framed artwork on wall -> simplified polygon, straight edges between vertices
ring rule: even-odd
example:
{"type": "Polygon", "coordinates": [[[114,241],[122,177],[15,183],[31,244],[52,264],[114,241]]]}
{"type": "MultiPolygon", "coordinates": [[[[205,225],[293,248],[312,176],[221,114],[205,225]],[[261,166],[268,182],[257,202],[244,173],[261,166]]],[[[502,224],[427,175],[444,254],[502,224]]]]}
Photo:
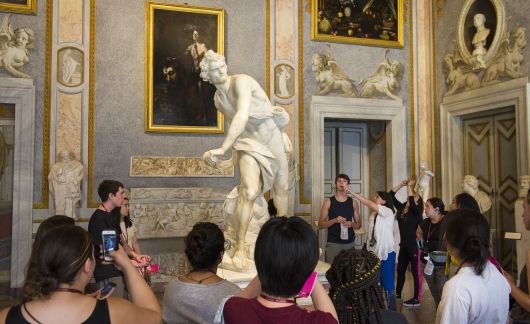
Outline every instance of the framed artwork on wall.
{"type": "Polygon", "coordinates": [[[216,90],[214,86],[200,78],[200,69],[199,64],[206,51],[210,49],[224,55],[224,9],[194,7],[190,6],[149,3],[147,7],[146,82],[145,129],[149,132],[204,133],[224,133],[224,116],[216,110],[213,98],[216,90]]]}
{"type": "Polygon", "coordinates": [[[0,11],[7,12],[22,14],[30,14],[35,15],[37,10],[37,3],[36,5],[37,0],[0,0],[0,11]]]}
{"type": "Polygon", "coordinates": [[[351,44],[386,47],[399,48],[403,47],[404,39],[404,0],[311,0],[311,39],[318,41],[345,43],[351,44]]]}

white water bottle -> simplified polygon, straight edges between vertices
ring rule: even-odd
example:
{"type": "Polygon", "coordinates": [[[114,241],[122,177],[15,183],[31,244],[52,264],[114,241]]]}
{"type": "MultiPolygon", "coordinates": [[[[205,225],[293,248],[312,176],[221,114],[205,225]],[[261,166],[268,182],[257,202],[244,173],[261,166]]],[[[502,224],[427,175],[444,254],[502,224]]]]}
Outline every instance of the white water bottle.
{"type": "Polygon", "coordinates": [[[347,240],[348,238],[348,227],[347,227],[342,223],[340,223],[340,228],[341,230],[340,235],[340,239],[343,240],[347,240]]]}

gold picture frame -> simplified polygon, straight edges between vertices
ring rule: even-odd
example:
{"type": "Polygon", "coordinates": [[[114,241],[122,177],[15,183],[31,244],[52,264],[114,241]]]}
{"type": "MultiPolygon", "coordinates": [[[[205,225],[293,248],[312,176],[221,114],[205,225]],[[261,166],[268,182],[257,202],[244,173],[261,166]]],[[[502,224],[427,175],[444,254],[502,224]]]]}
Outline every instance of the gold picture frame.
{"type": "Polygon", "coordinates": [[[210,49],[224,55],[224,9],[198,7],[183,5],[171,5],[151,2],[147,4],[146,41],[146,76],[145,132],[180,133],[197,133],[208,134],[224,132],[224,116],[216,110],[213,99],[216,90],[214,86],[202,80],[199,76],[199,63],[206,50],[210,49]]]}
{"type": "Polygon", "coordinates": [[[27,14],[36,15],[37,9],[37,0],[14,1],[7,1],[3,0],[5,1],[0,1],[0,11],[4,12],[8,12],[20,14],[27,14]]]}
{"type": "Polygon", "coordinates": [[[311,40],[320,41],[384,47],[393,48],[402,48],[404,44],[404,0],[372,1],[368,0],[356,1],[322,0],[311,0],[311,40]]]}

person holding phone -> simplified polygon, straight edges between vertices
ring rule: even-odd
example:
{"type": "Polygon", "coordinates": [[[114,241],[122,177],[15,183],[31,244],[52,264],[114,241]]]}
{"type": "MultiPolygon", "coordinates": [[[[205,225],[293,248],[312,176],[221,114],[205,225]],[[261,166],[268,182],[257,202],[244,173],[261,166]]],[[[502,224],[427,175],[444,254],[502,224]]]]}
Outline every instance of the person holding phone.
{"type": "Polygon", "coordinates": [[[114,208],[119,207],[123,204],[124,198],[124,187],[121,182],[113,180],[103,180],[98,187],[98,194],[102,202],[98,208],[94,212],[89,221],[88,229],[95,247],[96,265],[94,272],[95,281],[98,286],[102,287],[111,282],[117,285],[113,295],[121,297],[128,298],[125,284],[123,274],[107,256],[107,260],[100,260],[100,246],[106,247],[103,241],[103,232],[108,231],[109,239],[113,230],[116,243],[115,248],[120,249],[117,243],[121,233],[119,222],[111,212],[114,208]]]}
{"type": "Polygon", "coordinates": [[[380,276],[381,282],[388,300],[388,309],[396,311],[396,302],[394,288],[395,263],[396,255],[396,248],[394,236],[395,216],[395,209],[392,200],[392,196],[385,191],[377,191],[372,201],[366,198],[357,193],[352,193],[355,198],[359,199],[360,202],[368,207],[372,212],[369,222],[368,239],[368,245],[367,249],[377,255],[381,262],[381,267],[380,276]]]}
{"type": "Polygon", "coordinates": [[[94,248],[89,233],[81,227],[72,225],[63,225],[52,229],[42,237],[41,241],[32,255],[28,265],[27,274],[22,292],[22,304],[0,311],[0,323],[84,323],[93,324],[122,323],[128,324],[139,323],[161,323],[161,311],[155,296],[149,287],[137,272],[122,249],[110,252],[117,267],[122,270],[125,276],[133,302],[113,297],[100,300],[83,293],[92,276],[95,265],[94,248]]]}
{"type": "Polygon", "coordinates": [[[362,226],[359,210],[359,203],[348,196],[350,179],[347,174],[338,174],[335,180],[336,189],[334,196],[325,199],[322,208],[318,224],[319,229],[327,228],[327,239],[325,255],[326,262],[331,263],[335,257],[340,251],[353,248],[355,243],[355,236],[354,229],[358,229],[362,226]]]}
{"type": "MultiPolygon", "coordinates": [[[[278,217],[269,219],[260,230],[256,242],[254,256],[256,265],[257,275],[241,293],[238,297],[231,297],[224,305],[222,320],[227,324],[238,323],[325,323],[336,324],[338,320],[336,311],[328,295],[317,277],[313,274],[319,258],[318,238],[311,226],[301,218],[295,216],[291,217],[278,217]],[[302,292],[310,293],[315,311],[308,312],[297,305],[295,299],[302,292]],[[307,288],[311,286],[312,290],[307,288]]],[[[213,323],[219,322],[217,317],[213,323]]]]}

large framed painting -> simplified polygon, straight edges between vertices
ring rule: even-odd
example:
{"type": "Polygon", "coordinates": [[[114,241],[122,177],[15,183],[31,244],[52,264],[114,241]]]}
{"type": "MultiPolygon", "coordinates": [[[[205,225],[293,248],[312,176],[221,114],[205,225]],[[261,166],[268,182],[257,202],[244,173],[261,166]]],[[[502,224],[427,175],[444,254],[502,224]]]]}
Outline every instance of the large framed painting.
{"type": "Polygon", "coordinates": [[[363,45],[399,48],[403,47],[404,39],[404,0],[311,0],[311,40],[344,43],[363,45]]]}
{"type": "Polygon", "coordinates": [[[224,55],[224,9],[194,7],[190,6],[149,3],[147,7],[147,38],[145,130],[149,132],[210,133],[224,133],[224,116],[216,110],[213,98],[216,90],[214,86],[200,78],[200,69],[199,64],[206,51],[210,49],[224,55]]]}
{"type": "Polygon", "coordinates": [[[0,11],[7,12],[17,13],[22,14],[30,14],[35,15],[37,10],[37,3],[36,5],[37,0],[0,0],[0,11]]]}

